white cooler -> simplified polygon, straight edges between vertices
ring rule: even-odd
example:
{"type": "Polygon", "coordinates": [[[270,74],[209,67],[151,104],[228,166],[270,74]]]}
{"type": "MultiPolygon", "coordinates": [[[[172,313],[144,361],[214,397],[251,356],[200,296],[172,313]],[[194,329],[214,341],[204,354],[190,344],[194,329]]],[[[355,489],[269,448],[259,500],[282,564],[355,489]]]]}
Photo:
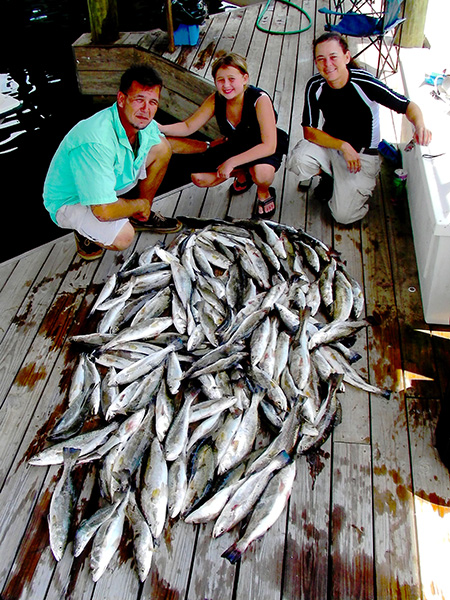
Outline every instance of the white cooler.
{"type": "MultiPolygon", "coordinates": [[[[408,172],[407,191],[418,269],[424,316],[427,323],[449,325],[450,321],[450,105],[441,100],[434,99],[430,94],[434,87],[424,83],[425,73],[437,72],[442,67],[428,50],[402,49],[402,74],[407,95],[420,106],[424,114],[426,125],[433,133],[433,142],[427,147],[416,146],[409,153],[402,150],[403,168],[408,172]],[[445,153],[435,158],[424,158],[426,154],[435,155],[445,153]]],[[[406,144],[409,133],[405,132],[402,137],[406,144]]]]}

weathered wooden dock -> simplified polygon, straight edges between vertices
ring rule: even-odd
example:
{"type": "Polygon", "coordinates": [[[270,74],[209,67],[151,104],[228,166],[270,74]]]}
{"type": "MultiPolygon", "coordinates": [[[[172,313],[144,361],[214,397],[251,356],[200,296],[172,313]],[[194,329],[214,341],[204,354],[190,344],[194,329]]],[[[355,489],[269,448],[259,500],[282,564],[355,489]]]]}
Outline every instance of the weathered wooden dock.
{"type": "MultiPolygon", "coordinates": [[[[90,577],[88,551],[74,560],[70,543],[62,560],[56,564],[48,544],[47,515],[51,496],[61,469],[30,466],[26,461],[46,444],[46,434],[64,409],[69,384],[77,353],[67,338],[90,329],[88,313],[107,276],[116,270],[131,250],[124,254],[106,253],[101,261],[86,263],[77,257],[72,234],[0,265],[0,376],[0,592],[4,600],[138,600],[149,599],[268,600],[442,599],[450,597],[448,562],[450,554],[450,478],[433,445],[434,429],[445,390],[449,383],[450,327],[427,326],[423,318],[407,201],[392,204],[389,167],[383,170],[367,217],[356,227],[342,227],[333,223],[326,206],[311,201],[311,193],[297,191],[298,180],[282,167],[274,180],[278,193],[276,220],[306,229],[343,254],[352,275],[363,284],[371,327],[358,335],[357,349],[363,356],[358,369],[375,384],[394,390],[389,400],[348,387],[342,396],[343,418],[313,464],[298,458],[297,478],[288,507],[272,529],[248,551],[237,567],[219,556],[238,535],[236,530],[213,540],[210,525],[192,526],[182,522],[168,523],[145,584],[140,584],[134,568],[131,543],[123,543],[106,574],[95,585],[90,577]]],[[[317,18],[314,28],[301,35],[267,35],[254,28],[261,4],[211,17],[203,28],[199,47],[179,49],[167,59],[208,81],[208,68],[214,52],[222,47],[247,55],[252,79],[274,97],[280,125],[291,133],[291,146],[299,139],[304,84],[313,71],[311,40],[324,24],[317,18]]],[[[157,208],[166,214],[212,217],[249,217],[254,201],[254,192],[230,199],[227,184],[205,191],[190,185],[159,198],[157,208]]],[[[96,500],[93,466],[76,471],[79,494],[76,517],[78,523],[96,500]]],[[[265,17],[273,30],[299,29],[300,13],[278,2],[265,17]]],[[[385,118],[383,136],[394,142],[397,123],[385,118]]],[[[139,250],[157,241],[157,235],[140,234],[135,245],[139,250]]],[[[305,0],[303,6],[313,18],[322,1],[305,0]]]]}

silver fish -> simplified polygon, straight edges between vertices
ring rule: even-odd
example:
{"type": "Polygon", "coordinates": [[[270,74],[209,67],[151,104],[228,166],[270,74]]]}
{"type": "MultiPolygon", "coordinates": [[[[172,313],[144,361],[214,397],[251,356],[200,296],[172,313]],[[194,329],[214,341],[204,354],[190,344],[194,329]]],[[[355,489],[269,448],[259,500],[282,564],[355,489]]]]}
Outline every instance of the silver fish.
{"type": "Polygon", "coordinates": [[[187,445],[186,450],[187,454],[198,442],[204,438],[216,428],[223,420],[223,411],[215,413],[201,421],[197,426],[190,436],[187,445]]]}
{"type": "Polygon", "coordinates": [[[187,514],[198,505],[210,490],[213,482],[216,465],[215,457],[215,453],[211,445],[205,442],[200,445],[195,452],[191,462],[190,477],[188,477],[187,487],[181,511],[183,515],[187,514]]]}
{"type": "Polygon", "coordinates": [[[176,330],[179,334],[185,334],[187,329],[187,313],[179,298],[178,294],[174,290],[171,295],[172,299],[172,311],[173,323],[176,330]]]}
{"type": "Polygon", "coordinates": [[[334,298],[334,280],[336,269],[336,262],[333,258],[323,269],[319,277],[319,287],[323,304],[325,308],[329,313],[333,304],[334,298]]]}
{"type": "Polygon", "coordinates": [[[113,292],[116,286],[117,280],[117,275],[118,274],[114,273],[108,277],[102,289],[97,298],[97,299],[92,307],[88,316],[90,316],[97,310],[98,306],[102,304],[113,292]]]}
{"type": "Polygon", "coordinates": [[[318,255],[314,248],[311,245],[301,240],[298,242],[302,251],[309,266],[314,273],[319,273],[320,269],[320,260],[318,255]]]}
{"type": "Polygon", "coordinates": [[[146,521],[144,516],[139,508],[135,497],[135,493],[131,491],[126,509],[126,515],[132,527],[133,533],[133,544],[138,573],[140,581],[143,582],[146,580],[151,567],[154,549],[153,537],[149,526],[146,521]]]}
{"type": "Polygon", "coordinates": [[[172,422],[165,439],[164,447],[165,449],[165,458],[169,461],[174,461],[185,449],[188,437],[189,421],[191,405],[197,397],[199,393],[200,389],[192,389],[184,394],[184,402],[179,411],[172,422]]]}
{"type": "Polygon", "coordinates": [[[134,284],[134,280],[132,279],[126,283],[120,294],[120,295],[104,300],[101,304],[97,306],[97,310],[104,311],[109,311],[118,305],[124,306],[126,301],[128,300],[132,293],[134,284]]]}
{"type": "Polygon", "coordinates": [[[351,284],[346,277],[341,271],[337,270],[334,277],[334,299],[332,313],[332,319],[337,320],[346,321],[350,316],[353,306],[353,293],[351,284]]]}
{"type": "Polygon", "coordinates": [[[279,383],[281,375],[284,369],[287,364],[289,353],[289,349],[291,341],[290,335],[285,331],[281,331],[278,335],[276,344],[275,353],[275,362],[273,374],[273,380],[279,383]]]}
{"type": "Polygon", "coordinates": [[[134,294],[140,294],[148,292],[153,290],[165,288],[172,280],[172,274],[170,270],[162,270],[155,272],[144,275],[136,276],[133,291],[134,294]]]}
{"type": "Polygon", "coordinates": [[[151,318],[160,317],[168,307],[171,301],[171,292],[170,288],[164,288],[158,291],[155,295],[148,299],[145,303],[136,313],[130,325],[133,327],[151,318]]]}
{"type": "Polygon", "coordinates": [[[271,462],[282,450],[291,453],[297,443],[298,435],[302,421],[301,417],[302,413],[302,402],[299,401],[294,405],[284,423],[279,433],[265,449],[262,454],[247,468],[246,475],[249,475],[267,467],[271,462]]]}
{"type": "Polygon", "coordinates": [[[241,484],[241,481],[234,481],[227,486],[221,489],[217,492],[209,499],[187,515],[184,519],[186,523],[205,523],[211,521],[219,516],[225,505],[241,484]]]}
{"type": "Polygon", "coordinates": [[[161,364],[169,354],[179,349],[183,346],[183,342],[179,340],[141,359],[117,373],[115,382],[120,385],[127,384],[147,374],[147,373],[161,364]]]}
{"type": "Polygon", "coordinates": [[[308,344],[309,351],[320,345],[326,344],[353,335],[362,328],[367,326],[367,321],[333,321],[327,324],[310,337],[308,344]]]}
{"type": "Polygon", "coordinates": [[[113,367],[107,370],[108,371],[101,383],[101,406],[102,414],[106,416],[110,406],[119,394],[119,388],[115,381],[116,373],[116,369],[113,367]]]}
{"type": "Polygon", "coordinates": [[[218,414],[231,407],[236,403],[236,397],[232,396],[221,396],[220,400],[207,401],[201,402],[192,407],[189,418],[189,423],[194,423],[218,414]]]}
{"type": "Polygon", "coordinates": [[[151,531],[155,539],[159,538],[162,532],[167,514],[168,492],[168,468],[161,444],[155,436],[152,442],[149,457],[145,471],[141,488],[140,495],[142,509],[151,531]]]}
{"type": "Polygon", "coordinates": [[[227,558],[232,565],[239,560],[252,542],[264,535],[269,528],[275,523],[282,513],[286,505],[291,494],[296,473],[296,463],[292,462],[280,470],[272,477],[257,503],[253,511],[243,536],[222,554],[222,557],[227,558]]]}
{"type": "Polygon", "coordinates": [[[240,422],[239,426],[234,435],[226,451],[218,464],[218,475],[222,474],[231,469],[243,460],[250,452],[254,443],[258,429],[259,422],[258,415],[258,410],[259,404],[265,394],[260,392],[253,395],[250,406],[244,413],[240,422]]]}
{"type": "Polygon", "coordinates": [[[67,544],[69,531],[72,517],[75,500],[75,492],[71,477],[71,471],[80,453],[79,449],[69,448],[64,448],[63,455],[64,465],[62,475],[58,481],[51,499],[48,519],[50,546],[54,556],[57,561],[61,560],[67,544]]]}
{"type": "Polygon", "coordinates": [[[187,463],[186,454],[183,452],[170,464],[168,474],[168,513],[171,518],[176,518],[180,513],[182,509],[187,488],[187,463]]]}
{"type": "Polygon", "coordinates": [[[341,354],[328,346],[322,346],[321,351],[322,354],[331,365],[335,372],[343,374],[344,381],[367,392],[381,395],[387,398],[390,396],[390,391],[372,385],[363,379],[341,354]]]}
{"type": "Polygon", "coordinates": [[[167,329],[172,325],[173,321],[172,317],[159,317],[151,319],[133,327],[128,327],[120,332],[111,340],[105,344],[102,348],[103,351],[113,348],[123,342],[136,341],[138,340],[156,338],[161,333],[167,329]]]}
{"type": "Polygon", "coordinates": [[[274,317],[270,317],[270,330],[268,340],[265,351],[258,365],[270,378],[274,378],[273,377],[275,366],[275,352],[278,334],[278,320],[274,317]]]}
{"type": "Polygon", "coordinates": [[[104,523],[100,526],[95,535],[90,556],[90,564],[93,581],[97,582],[106,570],[119,545],[122,536],[125,516],[125,511],[128,500],[128,492],[123,499],[111,517],[104,523]]]}
{"type": "Polygon", "coordinates": [[[158,439],[162,442],[164,439],[173,419],[174,413],[174,409],[173,400],[167,392],[167,387],[166,383],[163,379],[156,396],[155,407],[155,428],[158,439]]]}
{"type": "Polygon", "coordinates": [[[233,333],[230,338],[226,340],[228,345],[233,344],[249,336],[259,324],[267,315],[269,311],[268,307],[257,311],[245,318],[239,326],[233,333]]]}
{"type": "Polygon", "coordinates": [[[78,557],[103,523],[104,523],[112,517],[117,508],[120,503],[120,499],[115,502],[108,504],[103,507],[98,509],[92,516],[82,521],[76,531],[74,539],[73,552],[74,556],[78,557]]]}
{"type": "Polygon", "coordinates": [[[54,427],[48,437],[52,440],[67,440],[67,439],[80,431],[91,409],[90,400],[94,384],[91,384],[88,388],[83,391],[72,403],[66,410],[54,427]]]}
{"type": "MultiPolygon", "coordinates": [[[[80,457],[84,456],[105,442],[109,435],[119,427],[119,423],[113,422],[105,427],[87,432],[70,438],[70,448],[80,449],[80,457]]],[[[30,465],[43,466],[63,464],[63,449],[69,444],[64,440],[45,449],[34,456],[28,461],[30,465]]]]}
{"type": "Polygon", "coordinates": [[[119,425],[117,431],[110,436],[106,442],[92,452],[80,458],[78,462],[82,463],[102,458],[105,455],[113,448],[117,445],[120,444],[126,443],[131,436],[140,426],[145,416],[145,409],[142,409],[134,413],[119,425]]]}
{"type": "Polygon", "coordinates": [[[301,319],[301,325],[295,337],[291,348],[289,362],[290,371],[297,388],[301,391],[306,386],[310,372],[310,353],[308,348],[307,329],[307,324],[309,317],[309,308],[307,308],[302,312],[301,319]]]}
{"type": "Polygon", "coordinates": [[[228,531],[244,519],[256,503],[267,485],[274,472],[286,465],[291,460],[288,454],[283,450],[269,465],[259,472],[255,472],[244,481],[230,498],[217,519],[213,529],[213,537],[217,537],[228,531]]]}
{"type": "Polygon", "coordinates": [[[78,360],[77,365],[74,371],[71,381],[69,389],[68,398],[68,405],[69,407],[76,398],[82,393],[84,386],[85,379],[86,375],[85,374],[86,364],[85,366],[86,358],[86,353],[81,353],[78,360]]]}
{"type": "Polygon", "coordinates": [[[239,427],[242,420],[242,414],[235,414],[231,413],[227,415],[223,424],[219,429],[214,437],[214,441],[217,452],[217,463],[220,464],[235,434],[239,427]]]}

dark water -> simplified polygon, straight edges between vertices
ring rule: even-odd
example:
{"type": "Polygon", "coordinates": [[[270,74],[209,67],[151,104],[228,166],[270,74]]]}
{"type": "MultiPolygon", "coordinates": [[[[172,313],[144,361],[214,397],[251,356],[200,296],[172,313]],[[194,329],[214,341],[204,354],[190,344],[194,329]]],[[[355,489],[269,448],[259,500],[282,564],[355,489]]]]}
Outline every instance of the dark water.
{"type": "MultiPolygon", "coordinates": [[[[89,97],[84,97],[78,92],[71,45],[83,33],[90,30],[86,0],[0,0],[2,28],[0,39],[0,92],[10,93],[22,101],[22,108],[15,113],[8,115],[0,125],[0,168],[3,200],[2,207],[4,229],[13,232],[3,243],[0,252],[0,263],[67,233],[53,224],[42,204],[42,189],[49,163],[62,138],[76,122],[98,110],[89,97]]],[[[123,31],[140,31],[164,26],[161,20],[161,2],[154,0],[139,2],[118,0],[119,28],[123,31]]],[[[174,160],[160,191],[166,191],[185,183],[186,173],[181,174],[174,160]]],[[[216,12],[221,3],[211,0],[210,12],[216,12]]],[[[170,119],[169,115],[157,115],[163,123],[170,119]]]]}

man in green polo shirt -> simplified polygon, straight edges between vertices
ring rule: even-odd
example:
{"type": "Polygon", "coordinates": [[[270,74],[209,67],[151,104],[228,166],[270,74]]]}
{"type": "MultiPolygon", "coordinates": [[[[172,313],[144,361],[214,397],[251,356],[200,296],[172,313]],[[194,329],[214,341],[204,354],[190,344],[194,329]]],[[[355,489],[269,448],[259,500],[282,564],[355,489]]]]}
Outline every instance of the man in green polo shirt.
{"type": "Polygon", "coordinates": [[[128,69],[123,75],[115,104],[78,123],[64,138],[52,159],[44,185],[44,204],[56,224],[63,228],[74,230],[78,253],[85,259],[93,259],[102,255],[104,249],[123,250],[132,243],[136,230],[146,230],[157,233],[177,232],[182,228],[178,220],[166,217],[151,210],[152,201],[164,177],[171,155],[170,146],[153,119],[158,108],[162,84],[159,74],[150,66],[140,65],[128,69]]]}

